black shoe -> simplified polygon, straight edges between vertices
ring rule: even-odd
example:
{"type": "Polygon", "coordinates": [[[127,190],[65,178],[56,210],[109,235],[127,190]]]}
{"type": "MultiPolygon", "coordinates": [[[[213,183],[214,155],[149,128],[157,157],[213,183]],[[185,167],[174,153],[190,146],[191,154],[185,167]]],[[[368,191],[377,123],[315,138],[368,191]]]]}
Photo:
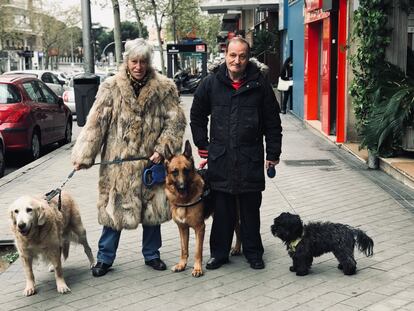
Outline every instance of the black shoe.
{"type": "Polygon", "coordinates": [[[211,270],[220,268],[223,264],[225,264],[229,262],[229,259],[227,258],[221,259],[217,259],[213,257],[209,259],[206,265],[206,269],[207,269],[211,270]]]}
{"type": "Polygon", "coordinates": [[[261,259],[256,259],[252,260],[249,260],[250,267],[253,269],[264,269],[265,267],[264,261],[261,259]]]}
{"type": "Polygon", "coordinates": [[[105,275],[109,270],[112,265],[101,262],[98,261],[96,265],[92,268],[92,275],[95,277],[99,277],[105,275]]]}
{"type": "Polygon", "coordinates": [[[158,271],[166,270],[166,265],[160,258],[156,258],[148,261],[145,261],[145,264],[152,267],[155,270],[160,270],[158,271]]]}

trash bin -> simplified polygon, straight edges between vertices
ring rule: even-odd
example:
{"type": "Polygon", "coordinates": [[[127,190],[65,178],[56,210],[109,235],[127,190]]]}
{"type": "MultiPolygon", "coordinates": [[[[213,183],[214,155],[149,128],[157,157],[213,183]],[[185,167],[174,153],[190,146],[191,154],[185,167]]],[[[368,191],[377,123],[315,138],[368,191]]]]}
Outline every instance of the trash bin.
{"type": "Polygon", "coordinates": [[[87,116],[93,104],[99,87],[100,81],[100,77],[93,74],[88,74],[86,73],[81,75],[76,76],[73,81],[74,86],[75,100],[76,111],[77,121],[78,126],[85,126],[87,116]]]}

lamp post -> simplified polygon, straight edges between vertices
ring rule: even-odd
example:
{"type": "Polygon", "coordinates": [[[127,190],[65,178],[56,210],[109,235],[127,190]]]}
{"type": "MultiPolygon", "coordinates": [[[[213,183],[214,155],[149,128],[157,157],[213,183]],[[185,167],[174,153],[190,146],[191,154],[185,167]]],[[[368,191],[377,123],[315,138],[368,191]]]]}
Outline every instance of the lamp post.
{"type": "MultiPolygon", "coordinates": [[[[104,48],[101,54],[101,57],[105,58],[106,56],[106,54],[105,53],[107,48],[116,43],[113,41],[109,43],[104,47],[104,48]]],[[[121,42],[123,43],[127,42],[125,41],[125,40],[121,42]]]]}
{"type": "Polygon", "coordinates": [[[95,73],[94,56],[92,52],[91,31],[91,17],[90,0],[81,0],[82,24],[82,33],[83,41],[84,53],[85,73],[95,73]]]}

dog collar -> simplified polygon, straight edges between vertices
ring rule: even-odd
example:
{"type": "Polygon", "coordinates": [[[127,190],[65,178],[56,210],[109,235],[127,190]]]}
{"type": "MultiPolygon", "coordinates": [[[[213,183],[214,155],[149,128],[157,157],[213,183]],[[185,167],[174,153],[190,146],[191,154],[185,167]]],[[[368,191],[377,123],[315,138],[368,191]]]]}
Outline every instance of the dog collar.
{"type": "Polygon", "coordinates": [[[289,251],[294,252],[296,251],[296,248],[298,244],[299,244],[302,239],[302,237],[299,237],[299,238],[289,243],[288,248],[289,246],[289,251]]]}

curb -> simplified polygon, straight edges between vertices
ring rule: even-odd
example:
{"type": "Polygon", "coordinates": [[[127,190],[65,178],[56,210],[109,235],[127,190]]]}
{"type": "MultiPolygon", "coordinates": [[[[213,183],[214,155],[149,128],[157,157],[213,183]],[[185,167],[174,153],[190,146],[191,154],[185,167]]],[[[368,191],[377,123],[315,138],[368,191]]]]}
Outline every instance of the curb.
{"type": "Polygon", "coordinates": [[[15,171],[0,178],[0,188],[25,175],[30,171],[36,168],[44,163],[49,161],[57,156],[57,155],[62,153],[72,148],[75,142],[76,141],[72,141],[71,143],[60,147],[45,155],[35,161],[31,162],[15,171]]]}

